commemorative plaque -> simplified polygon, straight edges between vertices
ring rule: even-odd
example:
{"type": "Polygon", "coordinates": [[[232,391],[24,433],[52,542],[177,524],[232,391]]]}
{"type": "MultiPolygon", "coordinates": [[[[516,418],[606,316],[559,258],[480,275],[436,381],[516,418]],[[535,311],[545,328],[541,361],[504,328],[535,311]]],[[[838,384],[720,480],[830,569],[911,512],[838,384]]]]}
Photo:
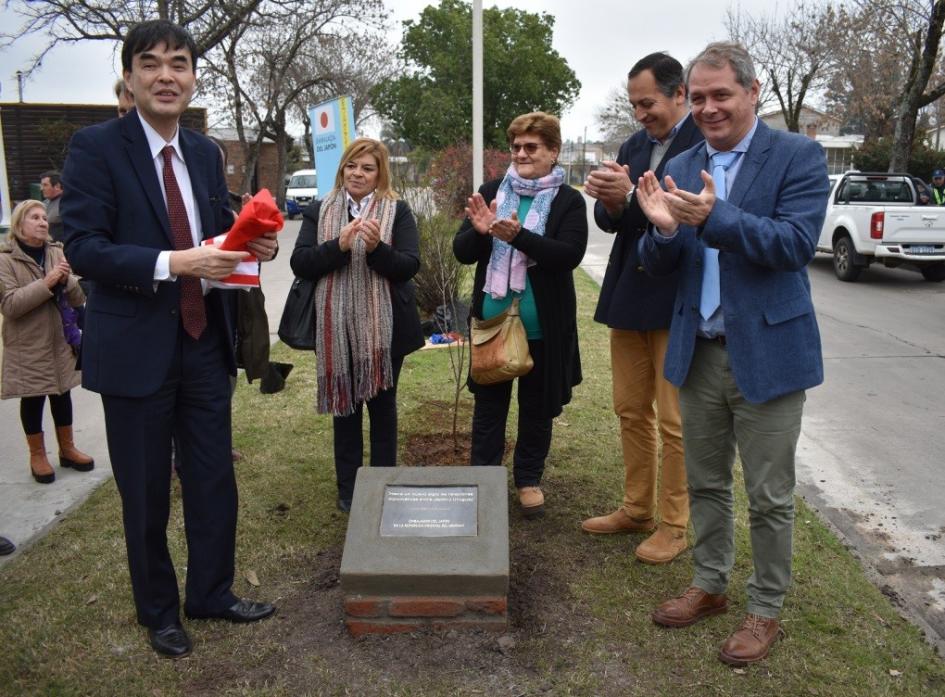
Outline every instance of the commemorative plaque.
{"type": "Polygon", "coordinates": [[[393,486],[385,486],[380,525],[381,537],[451,537],[476,536],[478,529],[477,513],[478,509],[477,486],[393,486]]]}

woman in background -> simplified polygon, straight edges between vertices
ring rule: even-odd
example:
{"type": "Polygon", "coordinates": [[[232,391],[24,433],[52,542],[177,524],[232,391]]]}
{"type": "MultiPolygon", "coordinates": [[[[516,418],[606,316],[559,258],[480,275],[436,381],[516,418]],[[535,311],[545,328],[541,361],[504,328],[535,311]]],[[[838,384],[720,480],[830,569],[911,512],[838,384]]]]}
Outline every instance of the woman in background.
{"type": "Polygon", "coordinates": [[[17,205],[11,216],[11,229],[0,249],[0,312],[3,316],[2,336],[3,350],[0,399],[20,398],[20,417],[29,447],[31,475],[38,483],[53,483],[56,474],[46,456],[43,428],[44,404],[48,395],[58,442],[60,466],[86,472],[95,468],[93,459],[76,448],[73,441],[71,388],[78,386],[81,380],[75,365],[81,338],[75,309],[84,303],[85,297],[64,256],[62,244],[50,240],[44,203],[34,200],[26,200],[17,205]]]}
{"type": "Polygon", "coordinates": [[[333,415],[334,456],[338,491],[338,509],[349,512],[356,474],[363,461],[362,412],[366,403],[370,418],[370,466],[396,466],[397,428],[396,387],[404,357],[424,344],[412,279],[420,267],[417,225],[408,205],[391,188],[388,150],[382,142],[368,138],[357,138],[343,153],[333,188],[322,201],[315,201],[303,212],[303,222],[290,264],[297,277],[317,281],[315,296],[317,383],[317,411],[333,415]]]}
{"type": "MultiPolygon", "coordinates": [[[[519,416],[512,474],[524,516],[539,517],[544,513],[544,495],[539,487],[552,437],[552,420],[571,399],[572,387],[582,381],[576,323],[576,298],[572,273],[584,256],[588,233],[585,202],[581,194],[566,184],[564,170],[556,164],[561,145],[559,119],[541,111],[516,117],[506,130],[513,160],[504,178],[484,184],[468,201],[467,217],[454,240],[454,253],[461,263],[476,264],[472,314],[479,319],[489,319],[504,311],[516,296],[520,301],[520,314],[527,333],[534,369],[518,379],[519,416]]],[[[468,385],[475,396],[471,465],[501,465],[513,382],[480,385],[470,378],[468,385]]]]}

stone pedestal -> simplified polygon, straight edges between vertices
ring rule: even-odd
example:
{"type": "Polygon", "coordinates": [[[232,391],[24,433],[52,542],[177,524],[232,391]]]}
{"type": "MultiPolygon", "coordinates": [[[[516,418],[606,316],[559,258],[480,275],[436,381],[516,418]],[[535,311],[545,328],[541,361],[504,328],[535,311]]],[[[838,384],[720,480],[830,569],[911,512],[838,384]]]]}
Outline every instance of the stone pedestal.
{"type": "Polygon", "coordinates": [[[509,573],[507,473],[504,467],[460,467],[376,468],[362,467],[358,473],[341,566],[341,579],[346,623],[352,634],[410,632],[422,627],[448,628],[480,628],[504,631],[507,626],[507,601],[509,573]]]}

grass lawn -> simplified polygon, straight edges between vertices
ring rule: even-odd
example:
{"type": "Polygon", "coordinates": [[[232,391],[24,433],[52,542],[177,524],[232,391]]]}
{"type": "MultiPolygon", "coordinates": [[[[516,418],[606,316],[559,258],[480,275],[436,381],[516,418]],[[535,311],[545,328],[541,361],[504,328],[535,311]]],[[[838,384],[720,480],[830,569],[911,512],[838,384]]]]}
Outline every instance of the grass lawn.
{"type": "MultiPolygon", "coordinates": [[[[134,618],[116,488],[109,482],[35,546],[0,572],[0,695],[263,695],[510,695],[670,695],[674,697],[713,695],[945,695],[945,665],[863,574],[854,558],[800,502],[795,535],[795,581],[782,614],[786,635],[766,662],[736,671],[716,660],[718,647],[741,620],[750,568],[744,495],[738,498],[738,560],[730,590],[733,611],[684,630],[667,630],[652,625],[648,614],[657,603],[686,587],[692,574],[689,554],[667,568],[636,564],[630,552],[640,536],[596,538],[583,534],[578,526],[585,516],[607,512],[620,500],[623,477],[616,421],[611,409],[607,330],[591,321],[598,287],[578,271],[581,349],[585,379],[557,424],[545,480],[548,514],[542,521],[524,521],[510,498],[511,551],[510,630],[502,640],[485,633],[435,633],[351,639],[342,625],[338,571],[347,518],[336,511],[330,419],[314,414],[314,362],[312,356],[277,346],[274,357],[297,364],[283,392],[266,396],[242,382],[234,405],[234,440],[246,457],[237,466],[240,494],[236,592],[279,603],[277,617],[248,627],[198,621],[186,622],[196,647],[191,658],[174,662],[155,657],[134,618]]],[[[399,387],[402,434],[447,432],[451,383],[446,350],[413,353],[406,362],[399,387]]],[[[169,537],[182,582],[186,562],[179,492],[175,490],[169,537]]],[[[468,431],[471,401],[464,391],[459,423],[468,431]]]]}

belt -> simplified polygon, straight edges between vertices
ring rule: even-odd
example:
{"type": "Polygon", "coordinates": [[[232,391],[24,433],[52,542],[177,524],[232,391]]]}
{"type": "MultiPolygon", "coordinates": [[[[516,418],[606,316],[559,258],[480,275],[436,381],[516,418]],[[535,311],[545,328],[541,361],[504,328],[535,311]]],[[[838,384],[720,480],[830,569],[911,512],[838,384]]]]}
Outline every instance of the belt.
{"type": "Polygon", "coordinates": [[[709,338],[707,337],[697,336],[697,339],[701,341],[716,344],[723,348],[727,348],[727,339],[725,334],[721,334],[714,337],[709,338]]]}

